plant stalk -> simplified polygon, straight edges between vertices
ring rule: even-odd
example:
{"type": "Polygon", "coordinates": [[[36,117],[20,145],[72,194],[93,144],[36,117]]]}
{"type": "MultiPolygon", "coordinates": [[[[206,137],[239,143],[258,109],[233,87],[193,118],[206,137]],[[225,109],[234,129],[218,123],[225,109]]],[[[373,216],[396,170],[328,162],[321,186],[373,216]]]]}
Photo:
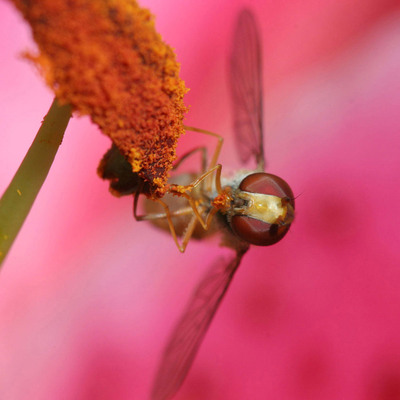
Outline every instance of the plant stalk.
{"type": "Polygon", "coordinates": [[[61,143],[72,112],[70,105],[59,105],[57,99],[54,99],[49,111],[45,117],[39,130],[34,140],[21,164],[8,187],[4,193],[0,200],[0,267],[4,260],[24,222],[47,176],[56,154],[61,143]]]}

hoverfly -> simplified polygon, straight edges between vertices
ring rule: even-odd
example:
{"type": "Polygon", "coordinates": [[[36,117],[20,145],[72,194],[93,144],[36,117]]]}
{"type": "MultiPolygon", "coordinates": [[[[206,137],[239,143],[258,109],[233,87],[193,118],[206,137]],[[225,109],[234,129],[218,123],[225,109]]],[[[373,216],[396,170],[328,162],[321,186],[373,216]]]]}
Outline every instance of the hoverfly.
{"type": "MultiPolygon", "coordinates": [[[[222,179],[221,174],[221,165],[216,163],[222,146],[222,138],[215,134],[191,128],[186,128],[218,137],[218,146],[207,169],[206,166],[206,153],[203,148],[195,149],[202,152],[203,174],[188,185],[170,185],[169,192],[185,199],[187,207],[179,207],[174,211],[163,201],[159,200],[165,211],[141,216],[136,215],[137,195],[135,199],[135,217],[140,220],[166,220],[179,249],[183,252],[199,221],[204,229],[210,228],[212,221],[217,220],[224,233],[223,241],[224,245],[233,248],[236,254],[229,262],[214,265],[199,284],[179,322],[176,326],[165,350],[155,381],[152,393],[152,400],[165,400],[171,398],[178,390],[190,369],[203,338],[218,307],[226,292],[243,256],[251,245],[267,246],[278,242],[287,234],[294,217],[294,195],[288,184],[279,177],[264,172],[265,165],[263,147],[262,122],[262,82],[260,41],[257,27],[253,14],[247,10],[243,10],[237,20],[230,63],[230,81],[234,110],[234,130],[241,160],[246,163],[252,156],[257,164],[255,171],[239,171],[232,179],[222,179]],[[185,219],[184,228],[177,228],[175,221],[185,219]],[[178,241],[178,236],[183,236],[181,245],[178,241]],[[214,184],[212,181],[215,172],[214,184]]],[[[188,157],[194,150],[183,157],[188,157]]]]}

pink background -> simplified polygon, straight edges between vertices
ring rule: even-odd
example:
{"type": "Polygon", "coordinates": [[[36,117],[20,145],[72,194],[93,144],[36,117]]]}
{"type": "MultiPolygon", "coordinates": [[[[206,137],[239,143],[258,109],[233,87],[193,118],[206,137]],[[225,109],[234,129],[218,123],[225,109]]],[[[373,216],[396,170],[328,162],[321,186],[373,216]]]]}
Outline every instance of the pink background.
{"type": "MultiPolygon", "coordinates": [[[[175,49],[182,64],[182,76],[191,90],[186,99],[191,108],[185,123],[220,133],[227,139],[221,159],[225,171],[239,167],[232,141],[230,106],[226,75],[226,62],[235,17],[243,4],[256,11],[262,32],[264,53],[265,147],[269,171],[287,179],[297,196],[297,215],[290,234],[282,242],[270,248],[252,248],[246,256],[206,338],[195,363],[176,400],[351,399],[379,400],[400,399],[400,253],[399,246],[400,158],[400,6],[398,1],[379,0],[227,1],[142,0],[157,16],[157,28],[175,49]]],[[[170,236],[146,223],[136,223],[132,216],[132,198],[115,199],[107,192],[107,185],[95,175],[98,162],[110,143],[87,118],[73,118],[47,180],[0,274],[0,398],[10,400],[147,399],[162,349],[193,288],[212,261],[222,253],[217,240],[191,242],[184,256],[177,251],[170,236]]],[[[53,97],[31,65],[18,58],[18,53],[33,46],[28,29],[10,3],[0,1],[0,191],[4,190],[21,162],[53,97]]],[[[198,141],[194,134],[185,135],[179,151],[193,147],[198,141]]]]}

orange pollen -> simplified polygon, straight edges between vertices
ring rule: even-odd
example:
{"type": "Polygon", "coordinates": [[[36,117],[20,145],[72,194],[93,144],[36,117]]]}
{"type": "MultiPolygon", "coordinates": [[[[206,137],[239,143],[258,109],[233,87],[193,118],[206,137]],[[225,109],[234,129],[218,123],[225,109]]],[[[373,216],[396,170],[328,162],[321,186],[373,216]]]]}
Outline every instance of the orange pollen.
{"type": "Polygon", "coordinates": [[[222,211],[226,211],[229,207],[232,199],[228,192],[226,191],[224,191],[218,195],[213,199],[212,204],[215,207],[219,210],[222,211]]]}
{"type": "Polygon", "coordinates": [[[49,0],[32,1],[20,0],[11,0],[30,24],[34,38],[39,48],[39,55],[26,55],[39,66],[43,75],[61,103],[68,103],[81,115],[88,115],[113,142],[138,175],[149,185],[151,192],[162,195],[173,162],[176,158],[175,149],[180,135],[184,133],[183,119],[187,109],[182,100],[188,89],[178,75],[180,68],[172,48],[165,43],[155,29],[153,16],[148,10],[140,7],[135,0],[75,0],[71,1],[49,0]]]}

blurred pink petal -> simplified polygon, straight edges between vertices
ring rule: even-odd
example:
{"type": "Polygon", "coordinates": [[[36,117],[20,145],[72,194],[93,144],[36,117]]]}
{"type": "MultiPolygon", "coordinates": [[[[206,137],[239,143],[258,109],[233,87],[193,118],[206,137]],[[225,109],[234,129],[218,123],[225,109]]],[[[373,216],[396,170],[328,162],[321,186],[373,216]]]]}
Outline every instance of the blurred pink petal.
{"type": "MultiPolygon", "coordinates": [[[[265,90],[265,148],[269,171],[287,179],[297,196],[297,218],[288,237],[272,248],[251,248],[242,264],[204,342],[195,364],[176,399],[360,399],[375,400],[399,398],[400,380],[400,322],[400,261],[397,206],[399,202],[400,94],[400,8],[397,1],[370,1],[292,2],[281,3],[254,1],[248,3],[258,15],[263,34],[265,90]]],[[[132,198],[114,199],[107,191],[107,184],[96,177],[97,162],[110,144],[86,119],[73,119],[52,170],[3,268],[0,284],[0,399],[147,399],[162,347],[196,283],[210,264],[221,252],[216,240],[190,243],[184,256],[177,251],[170,236],[145,223],[136,223],[132,216],[132,198]]],[[[157,17],[157,26],[167,42],[175,47],[189,91],[187,102],[191,107],[186,124],[218,132],[227,138],[221,159],[225,171],[239,166],[231,138],[230,107],[226,78],[226,63],[233,22],[242,2],[210,1],[197,2],[148,0],[143,2],[157,17]]],[[[3,42],[0,80],[1,190],[5,189],[31,142],[53,98],[29,65],[17,58],[19,52],[33,46],[27,28],[9,4],[1,2],[0,9],[3,42]]],[[[193,147],[198,139],[187,133],[177,151],[193,147]]]]}

